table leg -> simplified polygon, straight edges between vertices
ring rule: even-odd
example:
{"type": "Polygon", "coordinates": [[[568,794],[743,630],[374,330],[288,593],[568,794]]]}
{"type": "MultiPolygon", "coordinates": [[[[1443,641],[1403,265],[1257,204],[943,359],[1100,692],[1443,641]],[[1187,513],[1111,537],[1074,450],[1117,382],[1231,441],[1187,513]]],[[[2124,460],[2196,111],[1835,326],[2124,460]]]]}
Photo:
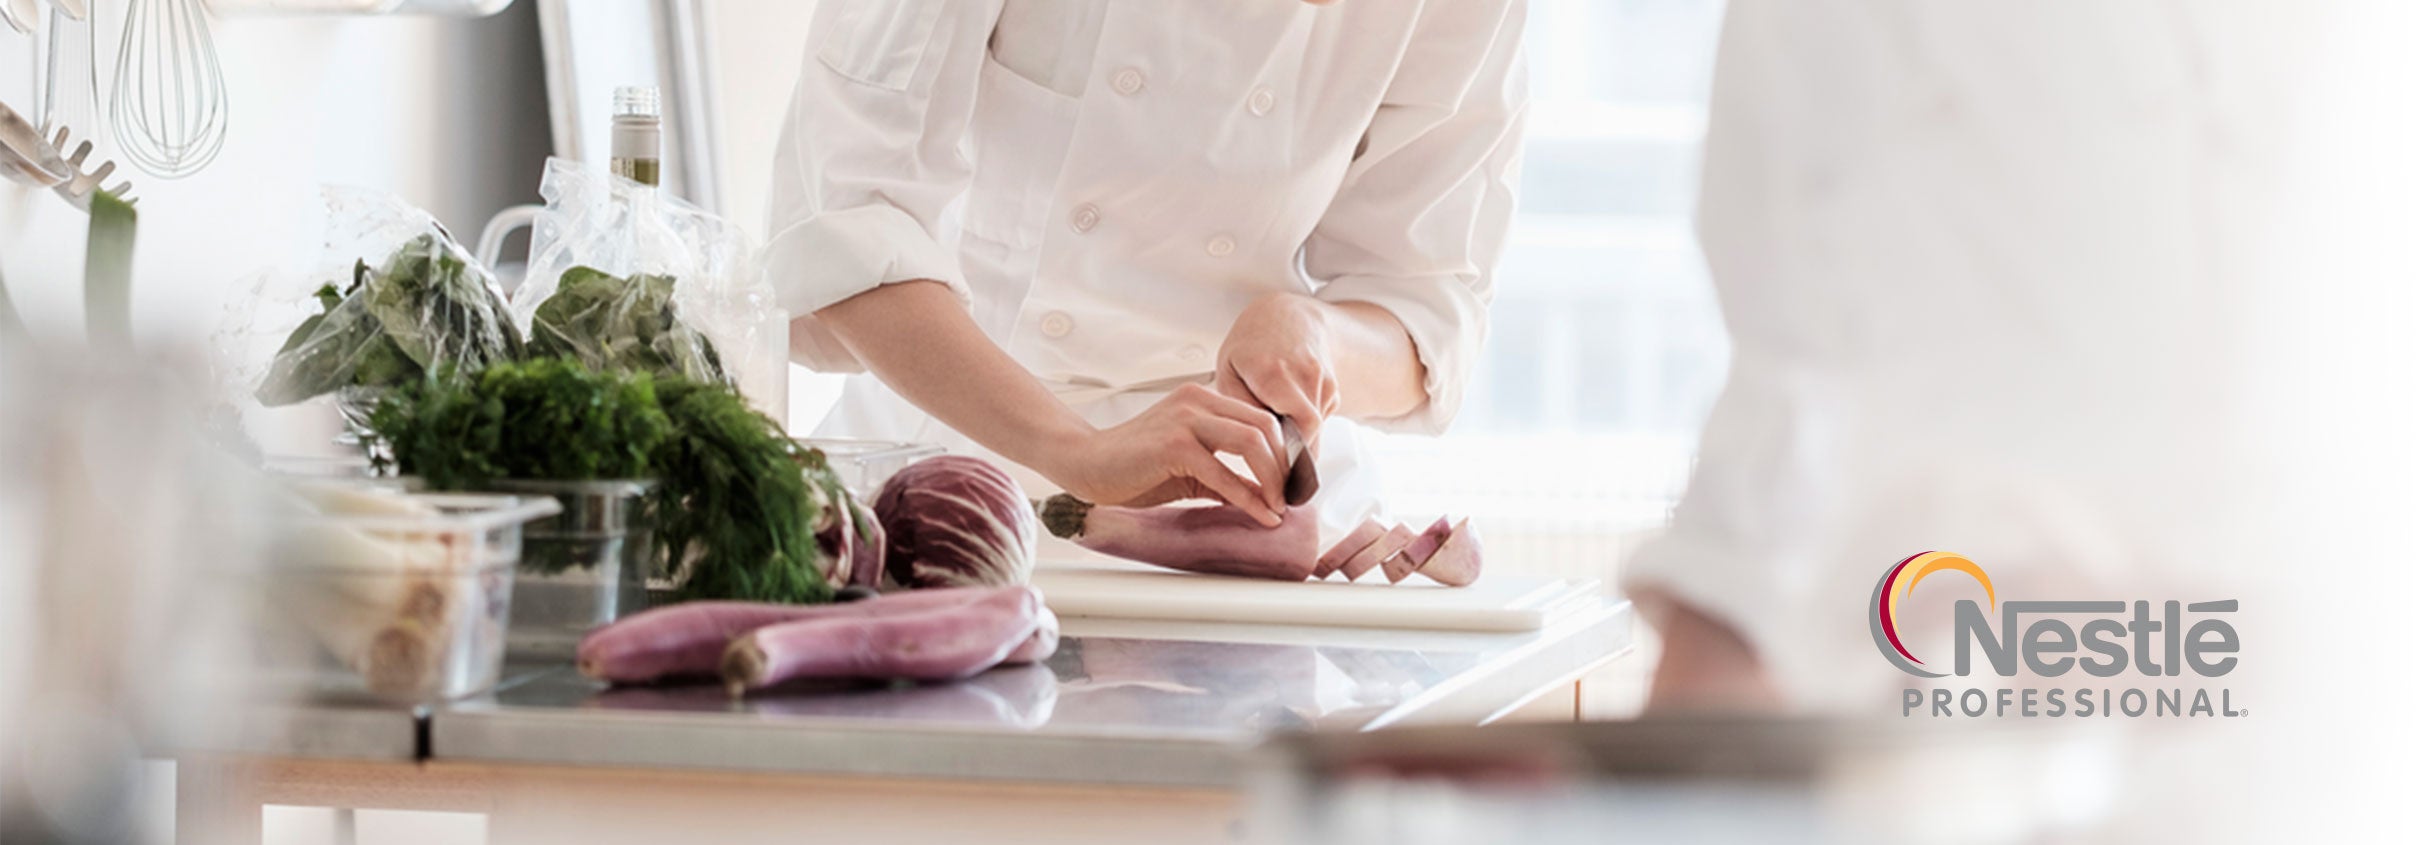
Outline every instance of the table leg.
{"type": "Polygon", "coordinates": [[[240,762],[208,758],[178,759],[175,769],[175,841],[181,845],[258,845],[261,841],[262,803],[252,788],[254,781],[240,762]]]}

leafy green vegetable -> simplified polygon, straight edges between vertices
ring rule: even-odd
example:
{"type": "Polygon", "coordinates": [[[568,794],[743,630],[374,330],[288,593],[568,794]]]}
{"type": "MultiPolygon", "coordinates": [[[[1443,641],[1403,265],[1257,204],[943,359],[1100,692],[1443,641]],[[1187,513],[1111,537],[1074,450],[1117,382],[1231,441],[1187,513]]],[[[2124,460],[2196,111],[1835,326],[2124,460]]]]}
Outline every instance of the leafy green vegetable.
{"type": "Polygon", "coordinates": [[[717,598],[802,603],[829,602],[835,588],[822,577],[827,568],[815,540],[815,527],[838,502],[819,489],[826,478],[836,485],[837,477],[816,452],[804,450],[786,436],[779,423],[748,406],[739,393],[724,385],[674,378],[659,382],[659,393],[677,433],[657,454],[658,545],[677,554],[696,545],[680,590],[683,599],[717,598]]]}
{"type": "Polygon", "coordinates": [[[370,428],[386,451],[373,460],[396,465],[440,490],[478,489],[497,479],[589,480],[650,478],[654,454],[672,437],[672,422],[659,404],[653,379],[644,373],[598,373],[562,359],[539,359],[524,363],[499,363],[473,374],[445,377],[450,371],[441,367],[439,377],[403,384],[383,398],[370,416],[370,428]]]}
{"type": "Polygon", "coordinates": [[[487,275],[470,264],[451,244],[434,234],[424,234],[402,245],[376,270],[357,260],[350,283],[340,294],[331,283],[316,294],[322,312],[304,321],[282,345],[256,394],[266,406],[294,404],[347,386],[390,387],[417,380],[448,364],[465,372],[521,357],[523,341],[487,275]]]}
{"type": "Polygon", "coordinates": [[[711,381],[726,381],[719,358],[708,339],[679,319],[674,301],[675,278],[666,275],[639,273],[625,279],[588,266],[575,266],[561,274],[556,291],[534,310],[530,341],[532,354],[571,357],[597,369],[625,369],[711,381]]]}
{"type": "Polygon", "coordinates": [[[817,452],[800,449],[776,421],[756,411],[729,385],[639,372],[596,373],[575,360],[544,358],[518,363],[501,363],[467,376],[445,367],[388,395],[373,412],[366,446],[386,452],[396,469],[422,478],[434,489],[474,489],[499,478],[540,479],[653,478],[656,546],[686,562],[683,598],[718,598],[803,603],[830,602],[834,588],[821,575],[827,568],[813,534],[830,507],[839,507],[837,476],[817,452]]]}

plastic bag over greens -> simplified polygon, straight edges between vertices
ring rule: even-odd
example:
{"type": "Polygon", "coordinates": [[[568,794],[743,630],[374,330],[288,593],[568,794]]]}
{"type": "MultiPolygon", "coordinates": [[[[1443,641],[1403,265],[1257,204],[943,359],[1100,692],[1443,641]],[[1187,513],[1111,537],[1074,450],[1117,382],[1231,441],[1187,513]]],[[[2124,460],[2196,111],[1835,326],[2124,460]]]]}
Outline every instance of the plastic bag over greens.
{"type": "Polygon", "coordinates": [[[778,386],[767,396],[768,382],[786,383],[785,323],[768,288],[757,273],[745,234],[727,221],[661,192],[563,159],[551,159],[540,190],[547,203],[534,222],[528,272],[512,299],[515,316],[526,326],[533,354],[571,357],[600,370],[633,370],[734,384],[760,405],[779,401],[778,386]]]}
{"type": "Polygon", "coordinates": [[[254,394],[266,406],[289,405],[333,392],[352,397],[418,379],[449,364],[472,372],[490,363],[519,358],[523,342],[495,280],[425,212],[389,195],[364,189],[331,187],[322,190],[329,216],[322,256],[330,267],[318,274],[309,314],[280,344],[254,394]]]}

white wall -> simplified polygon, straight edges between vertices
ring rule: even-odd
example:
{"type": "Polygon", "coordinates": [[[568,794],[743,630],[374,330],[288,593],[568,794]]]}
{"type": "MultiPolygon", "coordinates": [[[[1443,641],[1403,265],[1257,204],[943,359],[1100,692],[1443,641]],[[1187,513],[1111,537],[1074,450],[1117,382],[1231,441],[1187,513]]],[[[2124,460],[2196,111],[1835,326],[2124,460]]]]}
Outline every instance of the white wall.
{"type": "MultiPolygon", "coordinates": [[[[475,238],[478,226],[497,208],[535,196],[537,165],[546,147],[543,91],[532,10],[524,2],[489,20],[240,16],[216,21],[215,32],[225,70],[230,117],[228,142],[215,164],[183,180],[161,180],[133,170],[140,222],[134,297],[137,332],[152,339],[199,340],[215,328],[223,303],[238,281],[264,265],[312,260],[318,238],[315,187],[322,183],[359,184],[394,192],[432,211],[463,239],[475,238]]],[[[83,215],[46,193],[0,184],[0,270],[5,270],[11,294],[30,321],[68,331],[80,324],[83,215]]],[[[12,60],[0,66],[0,96],[24,112],[29,66],[12,60]]],[[[22,57],[25,37],[0,29],[0,46],[22,57]]],[[[114,47],[103,44],[104,97],[114,47]]]]}
{"type": "MultiPolygon", "coordinates": [[[[815,5],[811,0],[721,0],[707,4],[721,119],[719,144],[725,212],[762,244],[766,234],[767,183],[776,142],[803,55],[807,27],[815,5]]],[[[839,378],[815,374],[794,366],[789,395],[789,422],[796,432],[811,429],[837,397],[839,378]]]]}

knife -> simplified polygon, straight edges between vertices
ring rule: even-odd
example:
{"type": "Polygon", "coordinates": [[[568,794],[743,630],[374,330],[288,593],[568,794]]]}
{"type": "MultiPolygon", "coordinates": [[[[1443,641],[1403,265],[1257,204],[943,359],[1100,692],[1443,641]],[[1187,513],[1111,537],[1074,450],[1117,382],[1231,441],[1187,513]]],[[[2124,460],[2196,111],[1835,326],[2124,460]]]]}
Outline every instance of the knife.
{"type": "Polygon", "coordinates": [[[1290,506],[1299,506],[1308,502],[1319,489],[1315,460],[1308,454],[1307,445],[1298,427],[1288,418],[1280,416],[1279,419],[1287,469],[1284,485],[1284,502],[1290,506]]]}

